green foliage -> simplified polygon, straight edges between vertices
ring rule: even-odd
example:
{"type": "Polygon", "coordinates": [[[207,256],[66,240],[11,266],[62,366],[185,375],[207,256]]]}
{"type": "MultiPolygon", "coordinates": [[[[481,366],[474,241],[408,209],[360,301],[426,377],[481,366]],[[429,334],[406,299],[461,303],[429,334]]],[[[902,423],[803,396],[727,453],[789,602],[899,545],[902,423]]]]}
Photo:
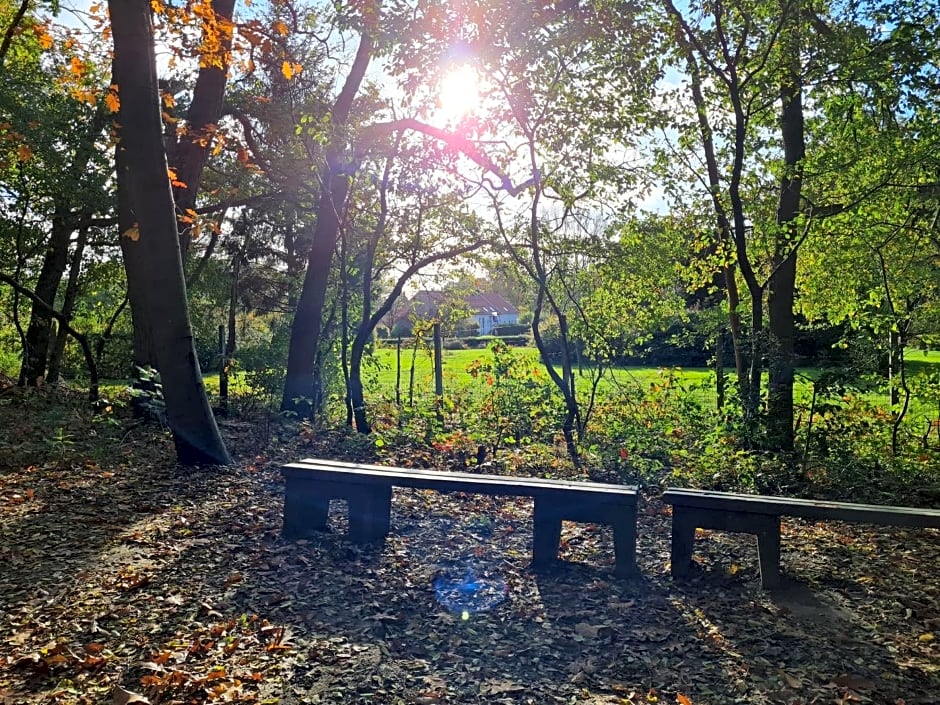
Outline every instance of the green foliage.
{"type": "Polygon", "coordinates": [[[599,400],[586,435],[585,444],[606,470],[615,474],[622,481],[656,485],[665,484],[699,452],[704,439],[710,436],[715,418],[696,399],[695,388],[684,381],[681,372],[675,369],[661,369],[653,380],[645,384],[639,382],[622,386],[599,400]]]}
{"type": "Polygon", "coordinates": [[[496,452],[501,447],[545,442],[560,425],[560,415],[563,405],[555,387],[541,368],[527,357],[514,350],[501,341],[495,341],[490,347],[491,359],[477,360],[468,366],[467,371],[479,384],[475,424],[469,414],[463,417],[465,428],[476,438],[496,452]]]}

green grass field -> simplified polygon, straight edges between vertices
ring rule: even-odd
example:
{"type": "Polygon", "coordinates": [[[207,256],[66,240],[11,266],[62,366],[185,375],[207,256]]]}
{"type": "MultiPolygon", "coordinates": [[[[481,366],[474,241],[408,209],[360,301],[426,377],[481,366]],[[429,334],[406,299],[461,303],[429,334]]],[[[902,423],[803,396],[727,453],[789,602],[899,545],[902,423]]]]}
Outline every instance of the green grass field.
{"type": "MultiPolygon", "coordinates": [[[[393,397],[397,378],[400,374],[400,392],[403,398],[407,398],[412,366],[412,350],[406,349],[401,350],[400,371],[394,348],[380,347],[364,364],[364,380],[367,396],[393,397]]],[[[466,369],[476,360],[487,361],[493,357],[488,349],[444,350],[443,368],[445,391],[453,392],[467,388],[476,383],[466,369]]],[[[664,382],[667,372],[658,367],[620,367],[608,371],[599,386],[599,394],[604,395],[617,388],[648,389],[651,385],[664,382]]],[[[688,394],[705,407],[715,404],[714,372],[708,368],[683,368],[670,371],[681,383],[688,394]]],[[[414,359],[414,394],[417,399],[433,394],[434,387],[432,358],[428,351],[420,349],[414,359]]],[[[913,349],[908,351],[908,375],[913,379],[922,374],[940,374],[940,352],[924,352],[913,349]]],[[[795,393],[798,404],[808,406],[812,392],[811,381],[820,375],[820,369],[807,368],[797,370],[795,393]]],[[[908,413],[910,419],[919,419],[925,417],[936,418],[938,412],[935,402],[915,398],[908,413]]],[[[864,395],[870,401],[882,406],[888,406],[887,382],[882,389],[869,391],[864,395]]],[[[230,389],[233,396],[249,392],[241,374],[236,374],[230,381],[230,389]]],[[[218,373],[206,373],[205,382],[210,394],[218,395],[218,373]]],[[[533,348],[516,348],[524,355],[531,358],[534,364],[539,364],[537,351],[533,348]]],[[[581,389],[586,391],[590,380],[590,370],[583,370],[581,389]]],[[[733,370],[727,370],[729,387],[734,384],[733,370]]]]}
{"type": "MultiPolygon", "coordinates": [[[[390,396],[395,390],[396,378],[400,375],[401,392],[406,395],[414,359],[415,396],[433,393],[433,362],[430,352],[421,348],[413,358],[411,349],[402,349],[399,363],[394,348],[379,347],[364,374],[368,387],[390,396]]],[[[444,350],[443,369],[445,390],[459,388],[474,383],[466,368],[474,361],[492,359],[488,349],[444,350]]],[[[664,369],[655,367],[619,367],[608,371],[599,386],[599,393],[603,394],[617,387],[646,388],[664,379],[664,369]]],[[[703,404],[715,404],[714,371],[702,368],[682,368],[676,375],[690,394],[703,404]]],[[[908,375],[912,378],[924,374],[940,374],[940,352],[925,352],[911,348],[907,354],[908,375]]],[[[812,380],[817,379],[822,370],[814,368],[797,369],[795,391],[798,403],[809,403],[812,392],[812,380]]],[[[872,390],[865,395],[871,401],[884,406],[888,404],[887,381],[883,390],[872,390]]],[[[916,399],[909,413],[934,416],[936,410],[916,399]]],[[[539,362],[538,352],[533,348],[516,348],[523,354],[531,357],[534,364],[539,362]]],[[[584,369],[583,385],[589,384],[590,371],[584,369]]],[[[734,385],[733,370],[728,369],[728,385],[734,385]]]]}

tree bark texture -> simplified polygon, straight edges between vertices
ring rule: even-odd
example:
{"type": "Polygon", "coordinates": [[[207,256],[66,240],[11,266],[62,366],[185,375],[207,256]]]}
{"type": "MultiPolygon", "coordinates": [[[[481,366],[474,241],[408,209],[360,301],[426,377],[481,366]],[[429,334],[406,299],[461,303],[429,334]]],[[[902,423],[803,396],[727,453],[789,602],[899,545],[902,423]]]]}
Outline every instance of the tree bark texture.
{"type": "Polygon", "coordinates": [[[187,259],[191,238],[190,212],[195,209],[199,185],[213,145],[218,121],[222,113],[229,54],[232,42],[234,26],[232,22],[235,0],[212,0],[214,19],[208,20],[202,35],[213,34],[212,41],[207,44],[217,44],[217,51],[200,57],[201,65],[193,91],[193,97],[186,116],[186,129],[176,144],[170,162],[175,169],[178,185],[174,187],[174,196],[178,218],[182,219],[179,226],[179,239],[183,262],[187,259]]]}
{"type": "MultiPolygon", "coordinates": [[[[53,306],[67,264],[70,239],[73,228],[67,214],[67,205],[62,202],[53,216],[51,232],[35,289],[36,297],[53,306]]],[[[49,312],[39,307],[34,306],[31,311],[29,323],[26,332],[23,359],[18,382],[22,386],[37,386],[45,376],[52,332],[52,319],[49,312]]]]}
{"type": "MultiPolygon", "coordinates": [[[[85,225],[80,230],[72,257],[67,284],[61,311],[67,320],[71,320],[78,291],[78,285],[82,267],[82,261],[89,231],[89,226],[85,225]]],[[[49,357],[47,378],[50,383],[59,381],[68,334],[60,325],[49,357]]]]}
{"type": "Polygon", "coordinates": [[[793,397],[794,371],[794,303],[802,173],[805,153],[804,120],[803,114],[799,36],[794,20],[784,45],[786,62],[781,79],[781,130],[784,155],[784,168],[779,197],[777,215],[778,229],[772,261],[773,268],[768,287],[769,367],[767,435],[772,450],[792,451],[794,443],[794,420],[793,397]]]}
{"type": "Polygon", "coordinates": [[[126,158],[118,178],[126,181],[136,227],[121,233],[123,248],[133,253],[125,264],[131,299],[136,299],[148,322],[163,386],[167,420],[174,439],[178,462],[185,464],[226,464],[231,463],[208,402],[196,354],[188,310],[185,283],[178,241],[177,224],[163,141],[160,103],[155,64],[153,30],[150,18],[151,8],[148,0],[109,0],[114,46],[114,82],[118,87],[120,106],[118,117],[118,147],[126,158]]]}
{"type": "Polygon", "coordinates": [[[320,171],[321,190],[319,195],[316,222],[308,253],[307,268],[291,328],[286,377],[281,410],[292,413],[301,418],[310,418],[316,411],[317,381],[316,367],[323,325],[323,317],[334,250],[339,236],[340,216],[349,191],[349,168],[343,166],[343,141],[341,129],[348,121],[354,99],[359,89],[371,58],[374,42],[368,34],[363,34],[353,65],[331,111],[331,126],[334,132],[326,160],[320,171]]]}

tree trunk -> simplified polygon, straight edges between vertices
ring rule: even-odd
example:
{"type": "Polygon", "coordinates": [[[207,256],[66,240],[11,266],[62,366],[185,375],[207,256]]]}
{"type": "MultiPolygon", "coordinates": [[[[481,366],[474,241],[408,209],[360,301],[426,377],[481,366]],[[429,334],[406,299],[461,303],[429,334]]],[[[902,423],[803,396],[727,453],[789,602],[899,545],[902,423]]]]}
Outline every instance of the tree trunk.
{"type": "MultiPolygon", "coordinates": [[[[80,229],[79,234],[73,254],[61,312],[67,320],[71,320],[74,305],[78,290],[78,284],[81,272],[83,255],[87,240],[89,226],[85,225],[80,229]]],[[[49,358],[47,379],[51,383],[56,383],[59,379],[68,333],[60,326],[49,358]]]]}
{"type": "Polygon", "coordinates": [[[178,185],[174,187],[174,196],[178,217],[182,218],[179,230],[179,239],[183,262],[187,259],[191,237],[191,211],[195,209],[199,184],[214,141],[217,124],[222,112],[228,64],[228,54],[231,48],[233,33],[232,19],[235,0],[215,0],[210,4],[215,18],[206,20],[207,24],[203,31],[203,35],[211,34],[218,43],[217,51],[200,57],[201,65],[193,91],[193,96],[186,118],[186,130],[176,145],[170,163],[175,169],[178,185]]]}
{"type": "Polygon", "coordinates": [[[228,414],[229,410],[229,374],[237,344],[237,316],[242,252],[237,252],[233,260],[227,322],[223,339],[222,331],[224,327],[220,326],[220,351],[221,355],[220,376],[220,405],[223,415],[228,414]]]}
{"type": "Polygon", "coordinates": [[[785,164],[778,203],[777,222],[779,229],[775,244],[768,295],[769,351],[769,371],[767,436],[773,450],[791,451],[794,443],[794,421],[793,398],[794,370],[793,358],[794,344],[794,303],[802,174],[805,151],[799,36],[796,18],[789,23],[789,31],[784,42],[786,64],[781,82],[781,130],[785,164]]]}
{"type": "Polygon", "coordinates": [[[355,423],[356,430],[360,433],[367,434],[371,432],[371,427],[365,407],[364,396],[364,391],[361,374],[361,366],[364,350],[364,342],[363,337],[357,334],[351,347],[348,387],[348,396],[355,423]]]}
{"type": "MultiPolygon", "coordinates": [[[[56,294],[67,264],[70,239],[73,227],[67,213],[67,204],[60,203],[52,220],[52,229],[35,289],[36,296],[51,306],[55,305],[56,294]]],[[[29,323],[26,331],[22,365],[18,383],[22,386],[36,386],[44,380],[52,333],[52,319],[49,312],[35,305],[31,311],[29,323]]]]}
{"type": "Polygon", "coordinates": [[[86,361],[86,365],[89,375],[89,400],[93,403],[99,400],[99,381],[96,361],[86,337],[73,328],[61,313],[20,284],[15,277],[8,276],[0,271],[0,281],[11,286],[18,295],[22,295],[29,299],[34,305],[40,307],[57,320],[61,327],[65,330],[79,343],[86,361]]]}
{"type": "Polygon", "coordinates": [[[208,402],[196,354],[188,311],[185,283],[179,248],[177,225],[163,142],[160,102],[156,73],[150,3],[145,0],[109,0],[109,6],[114,44],[113,79],[119,90],[120,110],[117,119],[118,149],[123,150],[126,161],[117,178],[126,180],[130,202],[137,225],[120,236],[125,248],[133,253],[125,262],[130,297],[141,297],[138,302],[148,321],[163,387],[168,425],[173,435],[178,462],[185,464],[227,464],[231,462],[208,402]]]}
{"type": "Polygon", "coordinates": [[[317,395],[315,370],[321,339],[324,309],[333,254],[340,228],[340,215],[349,190],[350,168],[342,162],[343,146],[340,130],[348,121],[354,99],[358,91],[371,58],[374,42],[370,34],[363,34],[353,65],[331,111],[331,127],[335,131],[325,164],[320,170],[321,191],[319,195],[316,223],[308,254],[307,269],[291,328],[285,386],[281,406],[281,411],[293,413],[302,418],[310,418],[316,410],[314,402],[317,395]]]}
{"type": "MultiPolygon", "coordinates": [[[[140,371],[150,368],[158,369],[148,313],[145,307],[146,288],[143,279],[128,276],[126,282],[132,322],[132,364],[135,388],[140,387],[140,371]]],[[[119,142],[115,148],[115,158],[117,178],[117,206],[118,232],[122,234],[136,231],[136,220],[132,207],[127,176],[129,165],[126,151],[119,142]]],[[[147,266],[144,252],[131,237],[122,236],[118,238],[126,273],[132,271],[137,272],[145,270],[147,266]]],[[[145,413],[139,402],[143,397],[134,397],[132,404],[135,416],[140,417],[145,413]]]]}
{"type": "Polygon", "coordinates": [[[321,340],[324,310],[334,249],[336,244],[340,223],[339,214],[348,192],[348,178],[344,174],[334,175],[328,166],[323,170],[322,179],[324,186],[320,197],[315,228],[309,251],[307,269],[291,327],[285,386],[281,406],[281,411],[294,413],[300,418],[310,418],[317,412],[315,401],[317,397],[315,366],[321,340]]]}

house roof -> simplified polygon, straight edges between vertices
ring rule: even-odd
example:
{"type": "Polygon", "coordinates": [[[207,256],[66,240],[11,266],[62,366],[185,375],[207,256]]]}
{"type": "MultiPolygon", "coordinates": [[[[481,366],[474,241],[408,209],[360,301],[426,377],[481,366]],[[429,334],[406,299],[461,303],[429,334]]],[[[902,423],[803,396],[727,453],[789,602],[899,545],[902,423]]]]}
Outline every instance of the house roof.
{"type": "Polygon", "coordinates": [[[509,314],[518,314],[519,312],[517,308],[508,302],[501,296],[495,293],[478,293],[466,297],[467,304],[472,310],[474,315],[490,315],[494,313],[498,315],[509,314]]]}
{"type": "MultiPolygon", "coordinates": [[[[473,316],[490,315],[518,314],[519,310],[498,294],[492,293],[478,293],[469,295],[464,299],[473,316]]],[[[415,293],[410,302],[410,308],[418,317],[427,318],[435,315],[439,306],[447,299],[447,295],[444,291],[430,290],[422,290],[415,293]]]]}

